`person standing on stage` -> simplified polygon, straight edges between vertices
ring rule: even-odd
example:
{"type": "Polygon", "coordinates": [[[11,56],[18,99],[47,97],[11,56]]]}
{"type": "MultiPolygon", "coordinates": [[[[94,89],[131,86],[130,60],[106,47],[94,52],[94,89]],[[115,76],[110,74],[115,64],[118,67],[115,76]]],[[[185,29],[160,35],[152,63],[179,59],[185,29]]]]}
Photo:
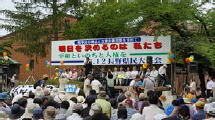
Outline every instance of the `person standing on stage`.
{"type": "Polygon", "coordinates": [[[93,65],[92,67],[92,61],[91,63],[89,57],[86,57],[86,61],[84,65],[85,71],[85,76],[87,76],[92,70],[93,65]]]}
{"type": "Polygon", "coordinates": [[[167,82],[166,73],[166,71],[167,65],[165,64],[159,68],[158,72],[159,72],[158,77],[159,79],[158,86],[158,88],[163,80],[164,82],[163,86],[165,86],[167,82]]]}

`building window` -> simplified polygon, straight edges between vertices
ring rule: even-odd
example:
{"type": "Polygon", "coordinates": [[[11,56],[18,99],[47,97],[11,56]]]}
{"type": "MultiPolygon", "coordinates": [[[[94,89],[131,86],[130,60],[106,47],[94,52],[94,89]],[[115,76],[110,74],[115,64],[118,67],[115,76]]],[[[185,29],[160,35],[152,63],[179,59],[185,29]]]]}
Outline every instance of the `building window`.
{"type": "Polygon", "coordinates": [[[66,30],[70,29],[70,20],[65,20],[65,30],[66,30]]]}

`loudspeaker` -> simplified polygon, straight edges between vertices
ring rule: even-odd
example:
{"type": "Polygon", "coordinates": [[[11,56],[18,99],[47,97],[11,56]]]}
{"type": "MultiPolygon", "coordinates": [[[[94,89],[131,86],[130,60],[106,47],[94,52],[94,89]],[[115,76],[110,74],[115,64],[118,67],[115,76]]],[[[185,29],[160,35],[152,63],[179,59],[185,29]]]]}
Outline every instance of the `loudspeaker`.
{"type": "Polygon", "coordinates": [[[147,61],[146,59],[147,64],[152,65],[152,58],[154,57],[150,56],[147,56],[147,61]]]}
{"type": "Polygon", "coordinates": [[[33,70],[34,68],[34,59],[30,59],[30,69],[33,70]]]}
{"type": "Polygon", "coordinates": [[[190,73],[198,73],[198,63],[196,62],[190,62],[190,73]]]}

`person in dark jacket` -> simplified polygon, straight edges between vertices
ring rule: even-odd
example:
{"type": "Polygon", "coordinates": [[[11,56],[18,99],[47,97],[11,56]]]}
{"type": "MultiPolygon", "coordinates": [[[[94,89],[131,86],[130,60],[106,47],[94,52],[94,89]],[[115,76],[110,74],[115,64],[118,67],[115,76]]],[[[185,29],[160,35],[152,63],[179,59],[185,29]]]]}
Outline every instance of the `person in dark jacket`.
{"type": "Polygon", "coordinates": [[[93,65],[92,67],[92,61],[91,63],[89,57],[86,57],[86,61],[84,65],[85,71],[85,76],[87,76],[92,70],[93,65]]]}

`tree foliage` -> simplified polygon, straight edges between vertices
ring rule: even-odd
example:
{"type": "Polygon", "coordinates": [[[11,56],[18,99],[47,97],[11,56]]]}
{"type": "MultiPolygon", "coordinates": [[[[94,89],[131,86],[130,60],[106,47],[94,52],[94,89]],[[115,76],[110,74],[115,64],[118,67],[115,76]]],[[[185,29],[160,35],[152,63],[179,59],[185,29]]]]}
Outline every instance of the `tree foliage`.
{"type": "Polygon", "coordinates": [[[75,8],[79,2],[77,0],[64,3],[58,3],[57,0],[53,0],[53,3],[48,0],[43,2],[27,3],[16,3],[15,5],[16,11],[6,10],[4,10],[0,11],[0,12],[4,14],[7,18],[3,20],[6,24],[0,26],[3,28],[9,31],[14,33],[12,37],[16,42],[20,43],[23,47],[17,49],[18,52],[22,52],[27,55],[31,57],[34,55],[42,57],[46,56],[47,50],[47,45],[50,45],[50,41],[54,40],[58,40],[58,31],[63,29],[62,28],[64,24],[64,22],[61,18],[65,16],[68,11],[75,8]]]}
{"type": "Polygon", "coordinates": [[[65,37],[71,39],[94,38],[114,37],[127,36],[131,36],[138,35],[141,25],[138,25],[139,22],[135,22],[136,19],[137,21],[140,15],[138,11],[136,3],[99,3],[99,5],[94,3],[91,4],[86,4],[82,6],[82,10],[78,12],[80,14],[77,14],[79,20],[76,24],[72,24],[71,28],[70,30],[65,32],[65,37]]]}

